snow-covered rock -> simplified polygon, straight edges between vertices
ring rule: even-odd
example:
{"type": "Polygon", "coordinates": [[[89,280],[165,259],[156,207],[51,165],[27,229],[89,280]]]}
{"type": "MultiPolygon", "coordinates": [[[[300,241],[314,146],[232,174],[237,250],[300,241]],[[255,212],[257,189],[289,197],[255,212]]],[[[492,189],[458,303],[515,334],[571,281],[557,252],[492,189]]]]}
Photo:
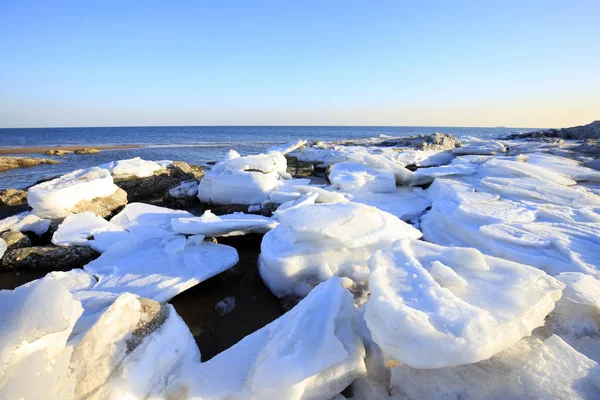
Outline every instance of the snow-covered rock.
{"type": "Polygon", "coordinates": [[[328,400],[338,394],[356,378],[365,374],[364,348],[356,327],[356,318],[351,294],[342,287],[338,277],[321,284],[291,310],[275,321],[243,339],[237,344],[206,362],[187,369],[168,384],[165,390],[156,396],[172,398],[183,393],[192,398],[229,399],[251,399],[328,400]]]}
{"type": "Polygon", "coordinates": [[[186,234],[199,234],[208,237],[231,236],[237,236],[252,233],[265,233],[275,227],[277,224],[273,219],[258,215],[238,213],[217,216],[207,209],[201,217],[183,218],[178,218],[171,221],[172,226],[175,232],[186,234]]]}
{"type": "Polygon", "coordinates": [[[84,201],[91,201],[97,198],[107,197],[115,193],[119,188],[114,184],[110,172],[105,169],[94,167],[93,168],[77,170],[50,181],[44,182],[34,186],[28,189],[28,202],[37,216],[44,217],[64,217],[70,215],[79,202],[84,201]]]}
{"type": "Polygon", "coordinates": [[[351,278],[355,283],[365,286],[368,280],[369,271],[367,265],[367,261],[375,250],[385,248],[395,241],[404,238],[417,238],[421,236],[420,232],[391,214],[381,211],[376,208],[357,203],[338,203],[334,204],[311,204],[288,208],[277,212],[280,224],[264,236],[261,246],[261,254],[259,258],[259,271],[266,284],[276,296],[280,297],[291,294],[305,296],[316,283],[324,281],[333,276],[343,276],[351,278]]]}
{"type": "Polygon", "coordinates": [[[290,179],[291,177],[286,171],[287,163],[283,154],[276,152],[251,156],[240,157],[238,153],[229,153],[229,158],[214,165],[211,171],[207,172],[198,187],[198,196],[201,201],[220,204],[259,204],[269,200],[269,196],[277,187],[280,179],[290,179]]]}
{"type": "Polygon", "coordinates": [[[554,309],[554,304],[560,297],[563,285],[538,269],[483,255],[475,249],[461,248],[447,248],[419,241],[404,240],[395,244],[390,250],[376,252],[369,261],[371,272],[369,283],[371,297],[366,307],[365,319],[375,341],[387,356],[415,368],[438,368],[472,363],[486,359],[515,344],[522,338],[531,334],[533,329],[544,324],[544,318],[554,309]]]}
{"type": "Polygon", "coordinates": [[[160,302],[167,301],[176,295],[197,284],[230,268],[238,262],[238,252],[232,247],[202,241],[193,236],[189,238],[180,235],[140,240],[132,239],[112,246],[98,258],[85,266],[84,270],[98,278],[98,282],[92,290],[105,292],[120,293],[128,292],[160,302]]]}
{"type": "Polygon", "coordinates": [[[101,165],[100,167],[108,170],[113,176],[128,176],[145,177],[152,176],[154,172],[165,168],[166,165],[163,161],[162,165],[153,161],[144,160],[137,156],[136,158],[114,161],[101,165]]]}
{"type": "Polygon", "coordinates": [[[59,226],[52,238],[52,243],[58,246],[89,246],[93,249],[99,252],[103,252],[113,245],[120,242],[128,239],[129,233],[122,227],[97,216],[92,211],[68,216],[59,226]]]}
{"type": "Polygon", "coordinates": [[[22,213],[0,220],[0,232],[7,231],[7,230],[14,231],[25,232],[29,231],[33,232],[39,236],[45,233],[48,229],[51,223],[50,219],[43,219],[35,215],[30,210],[22,213]]]}

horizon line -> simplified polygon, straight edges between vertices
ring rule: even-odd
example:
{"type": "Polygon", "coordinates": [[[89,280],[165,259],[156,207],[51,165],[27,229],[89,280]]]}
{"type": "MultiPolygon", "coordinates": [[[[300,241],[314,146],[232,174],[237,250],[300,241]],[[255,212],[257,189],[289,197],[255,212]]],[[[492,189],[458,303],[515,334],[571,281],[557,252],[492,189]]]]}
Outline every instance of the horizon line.
{"type": "Polygon", "coordinates": [[[117,125],[95,126],[42,126],[0,127],[0,130],[7,129],[68,129],[97,128],[192,128],[233,127],[277,127],[281,128],[312,127],[316,128],[327,127],[354,128],[360,127],[369,128],[474,128],[497,129],[554,129],[547,127],[512,127],[497,125],[499,126],[475,126],[467,125],[463,126],[453,125],[273,125],[251,124],[249,125],[117,125]]]}

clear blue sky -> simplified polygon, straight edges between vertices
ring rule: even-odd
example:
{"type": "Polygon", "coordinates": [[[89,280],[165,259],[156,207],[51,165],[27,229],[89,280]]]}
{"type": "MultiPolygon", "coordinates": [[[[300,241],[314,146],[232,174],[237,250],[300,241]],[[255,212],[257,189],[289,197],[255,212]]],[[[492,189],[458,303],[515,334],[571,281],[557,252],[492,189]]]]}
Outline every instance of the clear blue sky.
{"type": "Polygon", "coordinates": [[[190,125],[354,125],[557,126],[587,123],[600,118],[600,1],[379,1],[54,1],[0,0],[0,127],[55,126],[190,125]]]}

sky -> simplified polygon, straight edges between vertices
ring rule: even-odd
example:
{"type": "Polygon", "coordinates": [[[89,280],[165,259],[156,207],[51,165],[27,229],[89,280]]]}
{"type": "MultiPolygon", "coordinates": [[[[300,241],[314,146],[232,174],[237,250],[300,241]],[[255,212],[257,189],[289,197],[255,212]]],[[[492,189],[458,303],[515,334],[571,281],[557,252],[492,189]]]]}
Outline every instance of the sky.
{"type": "Polygon", "coordinates": [[[200,1],[56,1],[0,0],[0,127],[207,125],[307,125],[564,127],[588,123],[600,117],[600,0],[538,1],[336,1],[232,1],[224,0],[200,1]]]}

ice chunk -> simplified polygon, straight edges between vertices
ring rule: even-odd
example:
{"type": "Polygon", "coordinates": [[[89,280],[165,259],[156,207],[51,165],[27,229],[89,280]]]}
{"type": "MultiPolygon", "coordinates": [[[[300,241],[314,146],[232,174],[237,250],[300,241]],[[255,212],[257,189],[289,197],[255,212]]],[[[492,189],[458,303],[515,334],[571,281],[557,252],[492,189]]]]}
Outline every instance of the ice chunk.
{"type": "Polygon", "coordinates": [[[237,236],[252,233],[265,233],[275,227],[277,224],[273,219],[258,215],[238,213],[217,216],[207,209],[201,217],[183,218],[173,219],[171,222],[174,231],[185,234],[200,234],[208,237],[231,236],[237,236]]]}
{"type": "Polygon", "coordinates": [[[0,233],[7,230],[25,232],[29,231],[33,232],[39,236],[45,233],[49,228],[51,221],[48,219],[42,219],[30,212],[28,211],[0,220],[0,233]]]}
{"type": "Polygon", "coordinates": [[[416,229],[390,214],[366,205],[355,203],[338,203],[336,204],[316,204],[290,208],[279,214],[280,224],[264,236],[261,246],[261,254],[259,258],[259,271],[266,284],[276,296],[280,297],[289,294],[305,295],[317,283],[334,276],[343,276],[348,277],[358,284],[366,286],[369,272],[366,262],[375,250],[387,247],[393,242],[402,238],[418,238],[422,234],[416,229]]]}
{"type": "Polygon", "coordinates": [[[113,176],[125,176],[148,177],[153,175],[155,171],[159,171],[165,168],[162,165],[153,161],[144,160],[139,157],[134,157],[136,158],[114,161],[102,165],[99,167],[109,170],[113,176]]]}
{"type": "Polygon", "coordinates": [[[564,175],[534,164],[497,158],[492,158],[483,165],[484,168],[493,169],[493,173],[504,173],[510,176],[530,178],[545,180],[561,185],[567,186],[576,184],[575,181],[564,175]]]}
{"type": "Polygon", "coordinates": [[[550,313],[561,294],[562,284],[538,269],[492,257],[485,257],[475,249],[447,248],[419,241],[404,240],[395,244],[390,250],[376,252],[369,261],[371,297],[366,307],[365,319],[375,341],[387,356],[414,368],[438,368],[471,363],[486,359],[515,344],[522,338],[531,334],[533,329],[544,324],[544,318],[550,313]]]}
{"type": "Polygon", "coordinates": [[[584,166],[580,162],[568,158],[555,156],[547,154],[528,154],[522,156],[525,163],[534,165],[548,169],[560,174],[565,175],[578,182],[600,182],[600,172],[584,166]]]}
{"type": "Polygon", "coordinates": [[[85,212],[67,217],[59,226],[52,238],[52,243],[58,246],[91,246],[95,251],[103,252],[116,243],[127,239],[129,234],[125,229],[117,225],[107,221],[91,212],[85,212]],[[88,239],[93,236],[95,239],[88,239]]]}
{"type": "Polygon", "coordinates": [[[93,168],[77,170],[50,181],[44,182],[29,188],[27,199],[35,214],[41,217],[64,217],[71,214],[70,210],[74,208],[80,201],[109,196],[113,194],[118,188],[113,182],[110,172],[105,169],[94,167],[93,168]]]}
{"type": "Polygon", "coordinates": [[[255,205],[250,205],[248,208],[248,213],[252,213],[259,212],[261,210],[262,206],[259,204],[255,205]]]}
{"type": "Polygon", "coordinates": [[[329,174],[329,179],[334,187],[346,192],[363,191],[367,191],[377,193],[387,193],[396,191],[396,182],[394,174],[390,171],[381,169],[377,169],[369,167],[363,164],[355,163],[345,162],[335,164],[332,168],[329,174]]]}
{"type": "Polygon", "coordinates": [[[131,294],[127,293],[118,297],[86,333],[73,352],[72,366],[77,378],[75,393],[76,398],[101,399],[136,399],[147,398],[152,391],[162,389],[169,375],[183,366],[199,361],[200,353],[188,328],[170,305],[164,306],[150,300],[138,298],[131,294]]]}
{"type": "Polygon", "coordinates": [[[199,243],[193,239],[185,240],[184,236],[172,237],[170,241],[164,242],[160,239],[131,240],[111,247],[98,258],[85,266],[84,270],[100,279],[92,290],[117,293],[129,292],[161,302],[167,301],[174,296],[199,283],[228,269],[238,262],[237,251],[232,247],[206,242],[199,243]],[[182,238],[185,242],[182,249],[180,245],[182,238]]]}
{"type": "Polygon", "coordinates": [[[177,186],[169,190],[169,195],[176,198],[181,197],[192,196],[196,196],[198,192],[198,188],[199,184],[195,179],[191,181],[185,181],[181,183],[177,186]]]}
{"type": "Polygon", "coordinates": [[[504,153],[508,150],[502,142],[493,140],[470,137],[468,140],[464,141],[461,147],[456,148],[452,150],[453,154],[458,155],[492,155],[498,153],[504,153]]]}
{"type": "Polygon", "coordinates": [[[229,158],[216,164],[211,171],[206,172],[199,185],[198,196],[201,201],[222,204],[260,204],[269,200],[269,195],[276,189],[281,178],[290,179],[290,175],[286,173],[287,162],[284,156],[278,152],[273,152],[254,156],[236,157],[229,158]]]}
{"type": "Polygon", "coordinates": [[[0,238],[0,260],[4,254],[5,253],[7,249],[7,245],[5,241],[3,241],[5,240],[0,238]]]}
{"type": "Polygon", "coordinates": [[[159,396],[170,398],[182,393],[194,398],[229,399],[287,399],[291,400],[310,399],[331,399],[358,377],[365,374],[364,348],[356,327],[356,319],[350,293],[342,287],[339,278],[334,278],[320,285],[290,311],[270,324],[243,339],[237,344],[206,362],[189,369],[172,381],[159,396]]]}
{"type": "Polygon", "coordinates": [[[285,155],[294,151],[298,149],[300,149],[306,146],[307,144],[307,140],[297,140],[299,141],[286,143],[272,147],[267,150],[268,153],[273,152],[278,152],[284,155],[285,155]]]}
{"type": "Polygon", "coordinates": [[[171,220],[178,218],[189,218],[194,216],[187,211],[177,210],[140,203],[130,203],[118,214],[111,219],[110,222],[125,229],[130,232],[139,239],[156,238],[161,238],[176,234],[171,227],[171,220]]]}
{"type": "Polygon", "coordinates": [[[74,380],[69,367],[71,349],[66,346],[67,339],[75,323],[83,311],[80,303],[76,301],[66,287],[56,280],[44,278],[33,284],[23,286],[11,291],[7,290],[0,291],[0,345],[0,397],[8,399],[30,398],[61,399],[73,394],[74,380]]]}
{"type": "Polygon", "coordinates": [[[351,201],[376,207],[406,221],[411,220],[419,216],[431,205],[431,201],[426,197],[426,192],[419,188],[397,187],[394,193],[372,193],[368,192],[358,193],[354,193],[351,201]]]}
{"type": "Polygon", "coordinates": [[[316,203],[345,203],[349,202],[348,198],[341,193],[328,190],[318,187],[314,186],[310,186],[296,186],[294,187],[299,193],[304,194],[314,193],[317,194],[316,203]]]}

